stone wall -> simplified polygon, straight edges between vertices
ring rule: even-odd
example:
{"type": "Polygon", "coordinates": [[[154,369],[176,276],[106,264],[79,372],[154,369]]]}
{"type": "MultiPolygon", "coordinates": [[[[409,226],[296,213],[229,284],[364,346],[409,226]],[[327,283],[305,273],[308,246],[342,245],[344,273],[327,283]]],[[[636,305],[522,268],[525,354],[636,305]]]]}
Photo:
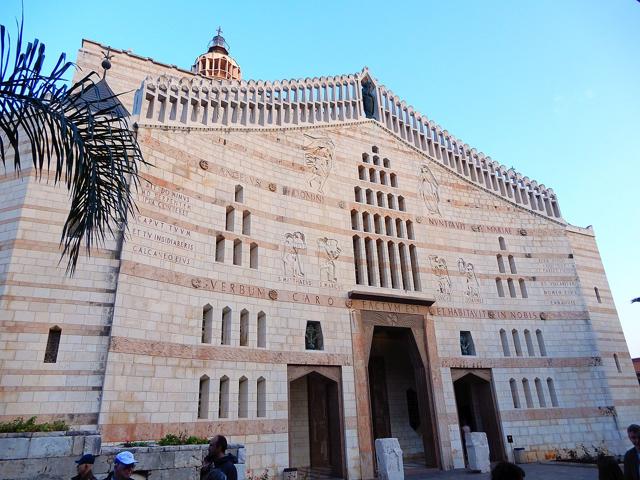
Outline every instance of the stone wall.
{"type": "MultiPolygon", "coordinates": [[[[44,433],[0,434],[0,477],[4,480],[59,480],[68,479],[76,475],[76,460],[86,453],[97,455],[93,470],[95,476],[104,479],[113,468],[114,457],[120,452],[126,450],[131,451],[137,460],[136,470],[142,478],[148,478],[154,480],[199,480],[199,470],[207,453],[208,445],[157,446],[137,447],[128,448],[115,446],[106,446],[101,449],[101,436],[96,432],[50,432],[44,433]]],[[[228,452],[234,454],[241,463],[236,464],[239,480],[245,480],[245,462],[244,445],[230,444],[228,452]]]]}
{"type": "Polygon", "coordinates": [[[75,431],[71,432],[21,433],[0,434],[0,478],[5,480],[32,479],[50,480],[70,478],[76,474],[75,460],[87,452],[98,456],[101,446],[101,436],[96,432],[90,432],[75,431]]]}

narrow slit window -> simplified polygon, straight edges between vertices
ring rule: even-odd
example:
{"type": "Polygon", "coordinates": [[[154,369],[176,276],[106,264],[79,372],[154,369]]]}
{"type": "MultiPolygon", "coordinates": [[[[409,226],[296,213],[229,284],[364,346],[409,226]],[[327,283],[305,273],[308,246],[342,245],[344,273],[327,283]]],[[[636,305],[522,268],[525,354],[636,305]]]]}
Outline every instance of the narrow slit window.
{"type": "Polygon", "coordinates": [[[233,247],[233,264],[238,266],[242,265],[242,243],[240,239],[236,239],[234,242],[233,247]]]}
{"type": "Polygon", "coordinates": [[[246,209],[243,213],[242,228],[242,234],[245,235],[250,235],[251,233],[251,212],[247,210],[246,209]]]}
{"type": "Polygon", "coordinates": [[[513,404],[514,408],[521,408],[520,400],[517,387],[517,383],[515,379],[511,378],[509,381],[512,397],[513,404]]]}
{"type": "Polygon", "coordinates": [[[215,261],[220,263],[224,262],[225,246],[225,240],[224,236],[220,235],[219,234],[216,238],[215,253],[215,261]]]}
{"type": "Polygon", "coordinates": [[[524,279],[519,279],[518,281],[522,298],[528,298],[528,293],[524,279]]]}
{"type": "Polygon", "coordinates": [[[234,228],[234,224],[235,210],[233,207],[227,207],[226,211],[225,226],[225,230],[233,232],[234,228]]]}
{"type": "Polygon", "coordinates": [[[505,268],[504,261],[502,255],[497,254],[497,260],[498,268],[500,273],[506,273],[505,268]]]}
{"type": "Polygon", "coordinates": [[[417,249],[415,245],[411,245],[409,248],[410,254],[412,275],[413,277],[413,286],[415,291],[421,291],[421,285],[419,271],[418,260],[417,249]]]}
{"type": "Polygon", "coordinates": [[[403,196],[399,196],[398,199],[398,207],[400,211],[406,211],[406,207],[405,200],[403,196]]]}
{"type": "Polygon", "coordinates": [[[392,187],[397,188],[398,184],[397,183],[397,176],[395,173],[391,173],[390,176],[390,182],[392,187]]]}
{"type": "Polygon", "coordinates": [[[495,279],[497,291],[499,297],[503,297],[506,295],[505,294],[502,281],[499,277],[495,279]]]}
{"type": "Polygon", "coordinates": [[[506,332],[504,329],[500,329],[500,335],[501,343],[503,351],[503,356],[507,357],[511,356],[508,339],[506,332]]]}
{"type": "Polygon", "coordinates": [[[547,385],[549,392],[551,403],[553,407],[557,407],[560,405],[559,404],[555,387],[553,379],[552,380],[549,376],[546,381],[547,381],[547,385]]]}
{"type": "Polygon", "coordinates": [[[535,378],[534,382],[537,394],[539,406],[542,408],[546,408],[546,401],[542,384],[541,380],[539,378],[535,378]]]}
{"type": "Polygon", "coordinates": [[[352,230],[359,230],[359,214],[357,210],[352,210],[351,213],[351,226],[352,230]]]}
{"type": "Polygon", "coordinates": [[[508,280],[507,278],[507,283],[511,299],[512,298],[516,298],[516,292],[514,283],[512,279],[510,277],[508,280]]]}
{"type": "Polygon", "coordinates": [[[203,307],[202,324],[201,343],[212,343],[213,314],[213,309],[211,305],[208,304],[203,307]]]}
{"type": "Polygon", "coordinates": [[[594,287],[594,290],[596,297],[598,303],[602,303],[601,297],[599,291],[600,290],[596,287],[594,287]]]}
{"type": "Polygon", "coordinates": [[[506,250],[506,243],[504,237],[498,237],[499,245],[500,250],[506,250]]]}
{"type": "Polygon", "coordinates": [[[267,322],[266,318],[266,314],[262,311],[257,314],[257,348],[266,348],[267,327],[266,322],[267,322]]]}
{"type": "Polygon", "coordinates": [[[207,419],[209,414],[209,398],[210,380],[207,375],[203,375],[199,381],[199,389],[198,408],[197,419],[207,419]]]}
{"type": "Polygon", "coordinates": [[[356,284],[360,285],[364,284],[363,272],[362,265],[362,252],[361,241],[359,236],[353,236],[354,265],[355,274],[356,280],[356,284]]]}
{"type": "Polygon", "coordinates": [[[537,329],[536,332],[537,341],[541,356],[547,356],[547,353],[543,335],[540,329],[537,329]]]}
{"type": "Polygon", "coordinates": [[[513,274],[516,274],[517,272],[514,257],[511,255],[509,255],[508,258],[510,268],[510,272],[513,274]]]}
{"type": "Polygon", "coordinates": [[[247,309],[243,309],[240,314],[240,346],[249,346],[249,313],[247,309]]]}
{"type": "Polygon", "coordinates": [[[232,321],[231,314],[232,316],[232,311],[229,307],[225,307],[222,312],[221,335],[221,345],[231,345],[231,325],[232,321]]]}
{"type": "Polygon", "coordinates": [[[620,364],[618,355],[614,353],[613,355],[616,367],[618,373],[622,373],[622,370],[620,364]]]}
{"type": "Polygon", "coordinates": [[[244,199],[244,191],[243,186],[239,185],[236,185],[235,188],[234,200],[238,203],[243,203],[244,199]]]}
{"type": "Polygon", "coordinates": [[[531,332],[527,329],[524,330],[525,341],[527,348],[527,352],[529,356],[535,356],[535,353],[532,339],[531,332]]]}
{"type": "Polygon", "coordinates": [[[238,418],[248,418],[248,380],[244,375],[239,379],[238,388],[238,418]]]}
{"type": "Polygon", "coordinates": [[[529,382],[525,377],[522,381],[523,389],[524,391],[527,408],[532,408],[534,407],[533,400],[530,387],[529,382]]]}
{"type": "Polygon", "coordinates": [[[514,328],[512,331],[512,336],[517,357],[521,357],[523,355],[518,331],[514,328]]]}
{"type": "Polygon", "coordinates": [[[220,378],[219,387],[218,418],[228,418],[229,414],[229,379],[226,375],[220,378]]]}
{"type": "Polygon", "coordinates": [[[258,267],[258,245],[255,243],[251,243],[250,246],[250,268],[255,269],[259,268],[258,267]]]}
{"type": "Polygon", "coordinates": [[[45,353],[44,358],[44,363],[57,363],[57,359],[59,350],[59,346],[61,338],[61,327],[55,326],[49,329],[45,353]]]}
{"type": "Polygon", "coordinates": [[[266,381],[264,377],[259,377],[256,384],[257,399],[256,412],[256,417],[266,417],[266,381]]]}
{"type": "Polygon", "coordinates": [[[409,239],[414,240],[415,238],[414,228],[413,223],[411,220],[407,220],[406,222],[406,226],[407,236],[409,239]]]}

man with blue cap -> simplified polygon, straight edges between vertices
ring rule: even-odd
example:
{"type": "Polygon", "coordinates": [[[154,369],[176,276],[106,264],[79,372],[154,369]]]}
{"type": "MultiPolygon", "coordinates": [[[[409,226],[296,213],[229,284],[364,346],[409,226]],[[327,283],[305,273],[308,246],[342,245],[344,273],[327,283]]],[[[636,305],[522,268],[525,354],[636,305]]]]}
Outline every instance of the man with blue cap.
{"type": "Polygon", "coordinates": [[[77,464],[77,475],[70,480],[97,480],[92,471],[93,465],[95,461],[95,456],[91,454],[85,454],[79,459],[74,462],[77,464]]]}
{"type": "Polygon", "coordinates": [[[132,453],[128,451],[124,451],[117,454],[114,459],[114,467],[113,471],[109,473],[105,480],[129,480],[137,462],[132,453]]]}

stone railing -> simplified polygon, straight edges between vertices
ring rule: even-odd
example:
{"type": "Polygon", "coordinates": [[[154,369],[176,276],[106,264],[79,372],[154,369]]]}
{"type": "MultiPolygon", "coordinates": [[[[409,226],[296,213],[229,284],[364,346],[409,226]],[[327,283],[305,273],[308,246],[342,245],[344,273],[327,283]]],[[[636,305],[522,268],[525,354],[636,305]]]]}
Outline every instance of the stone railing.
{"type": "Polygon", "coordinates": [[[205,127],[264,128],[321,125],[365,120],[369,118],[376,121],[402,140],[452,171],[481,187],[521,207],[564,223],[556,196],[552,189],[498,163],[467,145],[409,106],[385,87],[377,84],[365,68],[358,74],[308,79],[273,81],[224,81],[208,79],[200,76],[178,78],[165,75],[155,78],[147,77],[136,94],[134,105],[134,115],[139,124],[190,127],[205,127]],[[365,113],[363,97],[363,84],[366,88],[370,110],[365,113]]]}

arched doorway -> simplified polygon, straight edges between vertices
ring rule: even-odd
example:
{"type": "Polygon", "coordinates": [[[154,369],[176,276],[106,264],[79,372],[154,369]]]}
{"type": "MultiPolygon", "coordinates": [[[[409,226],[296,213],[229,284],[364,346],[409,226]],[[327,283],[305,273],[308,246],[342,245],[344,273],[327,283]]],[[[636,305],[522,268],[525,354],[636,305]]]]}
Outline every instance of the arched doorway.
{"type": "Polygon", "coordinates": [[[289,465],[311,478],[325,477],[345,478],[345,467],[343,437],[343,420],[341,395],[341,367],[305,366],[288,365],[289,393],[289,465]]]}
{"type": "Polygon", "coordinates": [[[438,467],[438,462],[436,441],[432,422],[430,397],[428,389],[425,368],[411,328],[380,326],[374,326],[368,365],[368,371],[373,439],[394,437],[398,439],[405,460],[419,462],[429,467],[438,467]]]}
{"type": "Polygon", "coordinates": [[[486,369],[451,369],[460,429],[466,424],[470,427],[471,431],[486,433],[489,446],[491,461],[501,461],[506,460],[504,445],[492,383],[491,371],[486,369]]]}

